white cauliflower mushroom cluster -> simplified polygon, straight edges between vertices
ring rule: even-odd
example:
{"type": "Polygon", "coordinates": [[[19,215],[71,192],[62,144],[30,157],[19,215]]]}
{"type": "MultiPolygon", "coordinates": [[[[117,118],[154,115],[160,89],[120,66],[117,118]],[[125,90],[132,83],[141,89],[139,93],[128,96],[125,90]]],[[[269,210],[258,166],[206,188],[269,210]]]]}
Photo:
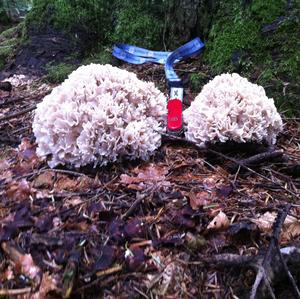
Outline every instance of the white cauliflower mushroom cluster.
{"type": "Polygon", "coordinates": [[[130,159],[140,158],[147,160],[161,144],[161,137],[159,133],[165,127],[166,109],[166,98],[152,83],[141,81],[133,73],[108,65],[91,64],[87,66],[81,66],[75,71],[59,86],[53,89],[51,94],[47,95],[37,107],[33,123],[33,131],[38,145],[36,153],[40,156],[45,156],[51,154],[51,159],[48,163],[51,168],[61,164],[68,164],[78,167],[93,163],[101,166],[125,156],[130,159]]]}
{"type": "Polygon", "coordinates": [[[202,90],[192,103],[190,107],[184,111],[184,121],[187,127],[185,135],[187,139],[197,143],[201,146],[205,147],[207,143],[225,142],[229,140],[241,143],[250,142],[261,142],[264,140],[271,144],[275,144],[277,134],[281,131],[283,126],[281,118],[274,104],[274,100],[267,97],[263,87],[249,82],[248,80],[235,73],[231,74],[228,73],[217,76],[204,86],[202,90]]]}

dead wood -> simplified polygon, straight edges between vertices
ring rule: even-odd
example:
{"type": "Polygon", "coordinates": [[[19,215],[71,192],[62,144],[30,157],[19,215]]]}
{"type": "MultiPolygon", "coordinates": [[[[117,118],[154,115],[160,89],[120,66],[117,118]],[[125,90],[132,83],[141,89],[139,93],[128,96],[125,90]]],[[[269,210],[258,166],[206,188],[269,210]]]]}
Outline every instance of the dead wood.
{"type": "Polygon", "coordinates": [[[291,204],[287,204],[282,211],[279,211],[275,222],[273,226],[273,231],[268,249],[261,264],[262,265],[258,265],[258,270],[254,284],[251,291],[250,299],[255,299],[257,296],[258,289],[262,281],[264,282],[268,289],[269,293],[272,298],[276,298],[272,289],[270,285],[270,281],[272,280],[269,276],[271,261],[273,254],[275,254],[277,245],[279,240],[279,236],[284,222],[286,218],[291,207],[291,204]]]}
{"type": "Polygon", "coordinates": [[[12,113],[8,115],[6,115],[2,117],[0,117],[0,122],[9,120],[25,114],[32,111],[36,109],[36,105],[33,105],[29,107],[17,112],[12,113]]]}
{"type": "Polygon", "coordinates": [[[272,160],[277,159],[283,156],[284,151],[282,150],[275,150],[271,152],[266,152],[258,154],[242,160],[239,160],[239,163],[245,166],[257,165],[262,163],[264,162],[268,162],[272,160]]]}

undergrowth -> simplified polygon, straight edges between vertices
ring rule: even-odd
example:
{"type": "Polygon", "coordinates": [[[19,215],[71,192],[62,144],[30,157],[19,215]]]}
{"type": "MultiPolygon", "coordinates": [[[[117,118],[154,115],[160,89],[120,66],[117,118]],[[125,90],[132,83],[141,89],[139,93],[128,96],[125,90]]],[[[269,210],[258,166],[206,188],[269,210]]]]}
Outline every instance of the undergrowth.
{"type": "Polygon", "coordinates": [[[65,63],[55,64],[57,65],[48,64],[46,67],[47,74],[45,79],[50,83],[59,84],[57,83],[62,83],[68,76],[71,73],[78,67],[73,64],[65,63]]]}

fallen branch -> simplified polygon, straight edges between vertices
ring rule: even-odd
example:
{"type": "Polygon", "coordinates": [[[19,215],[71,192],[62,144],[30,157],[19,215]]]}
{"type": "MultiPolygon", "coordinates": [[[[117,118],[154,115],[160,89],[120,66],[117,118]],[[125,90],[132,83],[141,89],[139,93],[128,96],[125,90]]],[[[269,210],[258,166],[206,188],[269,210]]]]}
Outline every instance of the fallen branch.
{"type": "Polygon", "coordinates": [[[25,114],[36,109],[36,105],[33,105],[30,107],[17,112],[1,117],[0,118],[0,122],[12,119],[25,114]]]}
{"type": "Polygon", "coordinates": [[[96,276],[98,277],[102,277],[108,275],[114,274],[118,272],[121,272],[123,269],[122,265],[117,265],[113,267],[105,270],[103,270],[96,272],[96,276]]]}
{"type": "Polygon", "coordinates": [[[279,256],[281,262],[289,280],[293,288],[293,293],[294,291],[295,298],[300,299],[300,293],[299,288],[298,288],[294,278],[293,277],[289,270],[281,252],[281,250],[279,244],[277,243],[276,247],[278,256],[279,256]]]}
{"type": "Polygon", "coordinates": [[[16,103],[20,101],[22,101],[28,99],[23,97],[19,97],[17,98],[13,98],[11,99],[0,103],[0,108],[1,108],[7,105],[16,103]]]}
{"type": "Polygon", "coordinates": [[[239,160],[239,164],[240,163],[245,166],[257,165],[270,160],[284,156],[283,155],[283,150],[277,150],[270,152],[266,152],[258,154],[242,160],[239,160]]]}
{"type": "Polygon", "coordinates": [[[279,211],[276,220],[273,225],[273,231],[269,246],[267,251],[257,273],[255,282],[252,288],[251,292],[250,299],[255,299],[257,296],[258,287],[263,279],[265,283],[268,288],[269,292],[272,297],[272,298],[276,298],[270,286],[266,269],[269,268],[271,261],[273,255],[277,245],[279,242],[279,238],[282,227],[285,220],[291,207],[291,204],[287,204],[283,210],[279,211]]]}
{"type": "Polygon", "coordinates": [[[126,213],[121,216],[121,219],[125,219],[129,217],[135,210],[146,197],[147,196],[146,194],[142,195],[138,193],[137,192],[136,199],[131,206],[127,211],[126,213]]]}
{"type": "Polygon", "coordinates": [[[7,297],[12,297],[19,296],[32,293],[31,292],[31,288],[30,287],[19,289],[0,289],[0,296],[7,297]]]}
{"type": "Polygon", "coordinates": [[[81,177],[86,176],[85,174],[78,172],[68,170],[58,169],[52,169],[46,168],[48,169],[44,169],[40,171],[39,172],[39,173],[50,172],[58,173],[63,174],[71,175],[77,177],[81,177]]]}

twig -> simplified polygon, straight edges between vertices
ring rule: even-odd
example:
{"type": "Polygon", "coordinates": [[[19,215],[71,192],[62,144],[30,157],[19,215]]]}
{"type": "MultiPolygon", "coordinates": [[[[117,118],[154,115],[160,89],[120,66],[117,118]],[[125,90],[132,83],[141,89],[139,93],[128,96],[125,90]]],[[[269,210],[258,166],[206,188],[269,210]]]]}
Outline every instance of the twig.
{"type": "Polygon", "coordinates": [[[142,195],[138,193],[137,193],[136,197],[137,197],[135,201],[133,202],[132,206],[128,209],[126,213],[121,216],[121,219],[125,219],[129,217],[135,210],[142,201],[146,198],[147,194],[142,195]]]}
{"type": "Polygon", "coordinates": [[[68,170],[58,169],[52,169],[46,168],[48,169],[45,169],[39,172],[40,173],[46,172],[50,171],[48,172],[53,172],[57,173],[66,174],[78,177],[85,176],[86,176],[85,174],[78,172],[68,170]]]}
{"type": "MultiPolygon", "coordinates": [[[[228,156],[224,154],[214,150],[213,149],[205,148],[200,147],[196,142],[190,141],[184,138],[183,138],[160,132],[161,135],[167,137],[167,140],[176,140],[191,145],[195,147],[199,150],[205,152],[209,152],[219,156],[238,165],[252,173],[270,182],[274,183],[271,179],[257,172],[245,165],[244,165],[239,161],[234,158],[228,156]]],[[[292,191],[279,184],[277,184],[280,188],[286,191],[297,198],[298,199],[300,199],[300,196],[292,191]]]]}
{"type": "Polygon", "coordinates": [[[12,135],[19,134],[23,132],[25,132],[31,129],[31,126],[24,126],[26,127],[22,127],[11,132],[12,135]]]}
{"type": "Polygon", "coordinates": [[[0,289],[0,296],[7,297],[22,295],[24,295],[31,292],[31,288],[29,287],[25,288],[19,289],[0,289]]]}
{"type": "Polygon", "coordinates": [[[278,212],[276,220],[273,225],[273,232],[268,249],[263,260],[262,264],[259,268],[257,275],[256,274],[256,279],[251,291],[250,299],[254,299],[256,298],[257,290],[263,278],[265,280],[264,281],[269,290],[270,295],[274,298],[272,293],[274,292],[270,289],[268,282],[268,280],[265,269],[269,267],[271,258],[277,244],[278,244],[279,236],[284,222],[286,218],[291,207],[291,204],[287,204],[284,209],[278,212]]]}
{"type": "Polygon", "coordinates": [[[136,287],[135,286],[133,287],[136,292],[137,292],[143,297],[147,299],[149,299],[149,297],[144,293],[136,287]]]}
{"type": "MultiPolygon", "coordinates": [[[[251,292],[250,299],[255,299],[256,297],[257,291],[260,284],[263,278],[266,283],[267,280],[265,270],[263,266],[261,264],[258,268],[258,270],[255,281],[252,288],[251,292]]],[[[269,282],[267,285],[269,290],[272,297],[272,299],[276,298],[274,294],[272,289],[270,287],[270,286],[269,282]],[[272,290],[270,292],[270,289],[272,290]]]]}
{"type": "Polygon", "coordinates": [[[7,120],[12,119],[16,117],[20,116],[36,109],[36,105],[33,105],[30,107],[17,112],[4,116],[0,118],[0,122],[7,120]]]}
{"type": "Polygon", "coordinates": [[[283,150],[276,150],[278,151],[267,152],[261,153],[239,161],[239,163],[243,164],[245,166],[249,166],[255,164],[259,164],[265,161],[266,161],[280,157],[283,155],[283,150]]]}
{"type": "Polygon", "coordinates": [[[106,286],[118,278],[118,276],[111,276],[104,280],[103,281],[103,277],[99,277],[91,282],[83,286],[78,289],[74,290],[74,293],[83,293],[85,290],[90,289],[94,286],[98,288],[101,287],[102,289],[105,285],[106,286]]]}
{"type": "Polygon", "coordinates": [[[100,277],[113,274],[119,272],[121,272],[123,269],[122,265],[117,265],[113,267],[105,270],[103,270],[96,272],[96,276],[99,277],[100,277]]]}
{"type": "Polygon", "coordinates": [[[0,108],[2,108],[4,106],[9,105],[9,104],[18,102],[24,100],[28,99],[23,97],[19,97],[17,98],[13,98],[9,100],[5,101],[1,103],[0,104],[0,108]]]}
{"type": "Polygon", "coordinates": [[[282,255],[279,244],[277,243],[276,247],[278,255],[279,255],[280,260],[287,275],[292,285],[295,297],[295,298],[300,299],[300,292],[294,279],[288,268],[286,263],[282,255]]]}

